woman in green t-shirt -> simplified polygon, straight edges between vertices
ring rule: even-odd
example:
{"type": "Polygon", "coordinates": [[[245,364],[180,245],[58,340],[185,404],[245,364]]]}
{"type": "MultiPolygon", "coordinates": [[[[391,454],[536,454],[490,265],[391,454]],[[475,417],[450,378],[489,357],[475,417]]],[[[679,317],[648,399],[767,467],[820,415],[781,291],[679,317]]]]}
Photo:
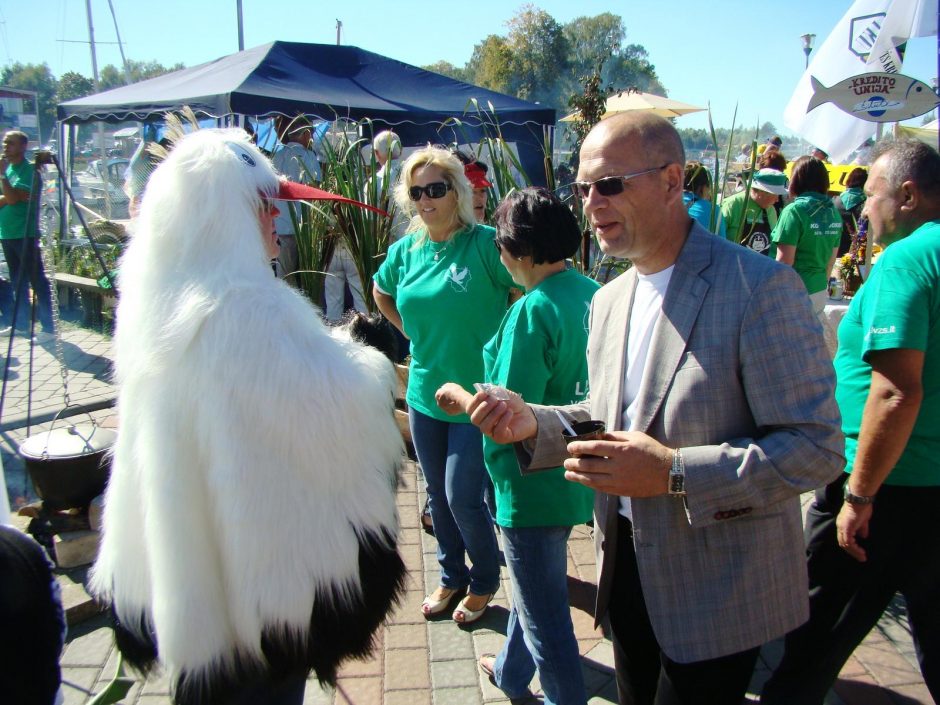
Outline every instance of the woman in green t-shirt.
{"type": "MultiPolygon", "coordinates": [[[[565,479],[562,466],[522,476],[512,447],[484,438],[484,457],[496,490],[497,522],[501,527],[505,560],[513,586],[512,604],[505,643],[499,655],[483,654],[479,665],[510,698],[523,697],[537,668],[546,704],[580,705],[586,700],[577,644],[570,617],[566,570],[567,542],[572,526],[588,521],[592,516],[593,490],[565,479]]],[[[566,259],[574,254],[582,240],[575,216],[556,196],[543,189],[531,188],[511,193],[495,210],[496,242],[503,264],[527,293],[506,314],[495,337],[483,348],[486,381],[521,394],[529,402],[551,405],[576,403],[586,399],[588,386],[586,354],[589,307],[598,284],[566,266],[566,259]]],[[[458,384],[449,383],[437,391],[438,404],[447,412],[460,413],[473,397],[458,384]]]]}
{"type": "Polygon", "coordinates": [[[381,312],[410,340],[412,356],[407,394],[413,443],[426,481],[441,570],[440,586],[424,599],[421,610],[427,618],[445,612],[458,593],[469,592],[452,614],[455,621],[466,625],[482,615],[499,585],[498,550],[492,520],[484,503],[484,467],[481,434],[465,414],[453,419],[437,407],[433,394],[445,381],[456,380],[466,387],[483,380],[482,348],[494,334],[507,308],[512,281],[492,243],[495,230],[475,223],[470,185],[457,158],[444,149],[431,147],[414,152],[403,165],[395,197],[405,211],[415,214],[409,233],[390,247],[384,263],[374,277],[374,297],[381,312]],[[473,567],[466,565],[468,555],[473,567]]]}
{"type": "Polygon", "coordinates": [[[826,193],[829,188],[829,177],[825,164],[815,157],[803,156],[796,160],[792,170],[789,192],[793,201],[782,210],[771,236],[777,247],[777,260],[792,266],[800,276],[811,296],[826,291],[830,272],[833,266],[842,231],[842,219],[826,193]]]}

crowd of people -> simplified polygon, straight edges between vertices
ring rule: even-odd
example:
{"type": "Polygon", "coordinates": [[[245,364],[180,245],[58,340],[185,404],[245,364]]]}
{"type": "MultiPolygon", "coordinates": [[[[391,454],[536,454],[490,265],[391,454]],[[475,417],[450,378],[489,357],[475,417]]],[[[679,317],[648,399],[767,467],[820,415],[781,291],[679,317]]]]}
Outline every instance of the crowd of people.
{"type": "MultiPolygon", "coordinates": [[[[925,685],[938,698],[940,544],[929,527],[929,508],[940,490],[940,154],[922,143],[899,140],[875,145],[870,166],[834,201],[821,156],[801,156],[784,175],[778,144],[768,143],[746,188],[711,207],[712,179],[703,164],[687,162],[678,132],[662,117],[624,113],[603,120],[585,137],[571,184],[604,254],[632,262],[632,268],[603,288],[568,265],[583,240],[576,216],[556,195],[540,187],[512,191],[488,217],[489,182],[484,164],[436,145],[418,149],[392,170],[402,148],[394,133],[382,133],[372,145],[379,166],[365,195],[384,193],[411,219],[370,282],[378,309],[410,345],[409,420],[438,547],[439,581],[419,606],[423,617],[470,625],[483,617],[500,585],[500,546],[513,588],[503,648],[479,657],[479,668],[510,698],[525,697],[537,672],[548,705],[584,705],[587,699],[568,602],[565,549],[572,527],[593,520],[598,570],[595,622],[610,624],[619,697],[622,705],[740,705],[763,643],[785,636],[785,654],[761,695],[764,703],[819,705],[849,656],[899,590],[905,597],[925,685]],[[863,215],[886,250],[839,327],[837,353],[819,313],[844,228],[863,215]],[[569,441],[573,425],[601,421],[606,429],[593,439],[569,441]],[[804,531],[799,495],[817,492],[804,531]]],[[[270,271],[291,274],[281,216],[293,201],[337,198],[286,179],[240,131],[203,130],[182,140],[155,172],[142,200],[139,229],[122,266],[117,341],[121,428],[92,588],[114,608],[119,649],[144,672],[158,660],[168,669],[180,704],[301,703],[308,672],[330,683],[342,659],[363,654],[401,588],[405,570],[396,550],[395,468],[402,450],[390,412],[392,372],[386,358],[324,327],[312,305],[270,271]],[[217,513],[258,502],[270,498],[233,532],[217,513]],[[199,401],[183,414],[175,400],[197,389],[199,401]],[[150,518],[141,532],[132,528],[141,503],[150,518]],[[245,326],[253,331],[249,348],[234,342],[245,326]]],[[[14,192],[16,136],[6,136],[1,214],[23,199],[14,192]]],[[[282,128],[282,140],[301,135],[282,172],[302,164],[311,126],[296,121],[282,128]]]]}

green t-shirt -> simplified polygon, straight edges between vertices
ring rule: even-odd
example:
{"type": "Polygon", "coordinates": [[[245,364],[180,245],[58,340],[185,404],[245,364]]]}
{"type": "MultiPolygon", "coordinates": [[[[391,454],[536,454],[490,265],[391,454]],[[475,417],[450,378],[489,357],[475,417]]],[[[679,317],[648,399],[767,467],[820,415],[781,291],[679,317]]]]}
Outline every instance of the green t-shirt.
{"type": "Polygon", "coordinates": [[[393,298],[401,316],[405,332],[411,341],[411,361],[406,399],[409,405],[424,414],[440,420],[461,423],[470,423],[467,415],[449,416],[435,404],[434,394],[444,382],[454,382],[469,390],[474,383],[483,381],[482,348],[496,331],[508,305],[509,288],[516,286],[502,263],[493,242],[495,229],[477,224],[472,229],[460,231],[444,246],[426,239],[420,247],[414,248],[418,232],[409,233],[389,247],[387,257],[373,278],[379,289],[393,298]]]}
{"type": "MultiPolygon", "coordinates": [[[[586,352],[590,302],[599,285],[571,269],[549,276],[510,308],[496,334],[483,350],[486,380],[518,392],[528,402],[552,405],[563,405],[584,401],[588,391],[588,374],[586,352]]],[[[544,526],[570,526],[588,521],[592,515],[593,491],[582,485],[565,480],[563,467],[521,475],[512,445],[501,445],[484,436],[484,458],[495,488],[498,525],[513,527],[544,526]]]]}
{"type": "Polygon", "coordinates": [[[852,471],[864,407],[870,389],[871,371],[868,356],[873,350],[910,349],[924,351],[925,357],[922,375],[923,398],[911,436],[903,453],[887,479],[885,484],[913,486],[940,486],[940,221],[932,221],[922,226],[909,236],[888,246],[874,266],[870,278],[853,298],[848,311],[839,328],[839,347],[834,363],[837,376],[836,399],[840,408],[846,441],[847,473],[852,471]]]}
{"type": "Polygon", "coordinates": [[[842,217],[829,198],[816,192],[806,192],[798,197],[782,211],[771,236],[774,243],[796,246],[793,268],[800,276],[810,295],[827,289],[829,275],[827,267],[833,251],[840,243],[842,231],[842,217]]]}
{"type": "Polygon", "coordinates": [[[726,236],[728,240],[740,243],[741,238],[746,238],[754,225],[762,222],[765,217],[767,221],[768,233],[772,231],[777,221],[776,209],[772,206],[762,210],[757,203],[750,199],[745,212],[744,203],[747,192],[742,190],[722,200],[720,206],[726,229],[726,236]],[[739,239],[738,231],[743,219],[744,225],[739,239]]]}
{"type": "MultiPolygon", "coordinates": [[[[27,218],[31,220],[28,236],[33,237],[38,237],[38,199],[41,188],[36,188],[32,195],[32,206],[29,200],[7,205],[0,207],[0,239],[6,240],[15,239],[21,239],[27,236],[27,218]]],[[[25,159],[17,165],[9,164],[5,174],[12,187],[19,190],[30,192],[32,187],[34,177],[38,177],[32,163],[25,159]]]]}

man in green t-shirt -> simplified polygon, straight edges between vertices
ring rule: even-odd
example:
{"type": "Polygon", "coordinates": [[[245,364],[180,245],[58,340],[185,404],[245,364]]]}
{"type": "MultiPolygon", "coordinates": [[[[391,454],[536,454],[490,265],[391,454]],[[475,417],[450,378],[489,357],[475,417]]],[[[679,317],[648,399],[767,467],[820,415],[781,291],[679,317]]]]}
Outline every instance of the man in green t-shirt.
{"type": "Polygon", "coordinates": [[[33,164],[26,159],[27,135],[19,131],[8,131],[3,138],[3,153],[0,160],[0,242],[9,270],[17,307],[13,317],[17,328],[22,332],[30,331],[29,292],[30,286],[37,302],[38,318],[45,336],[51,335],[54,328],[52,316],[50,287],[43,268],[39,245],[38,210],[40,189],[40,177],[33,164]]]}
{"type": "Polygon", "coordinates": [[[772,245],[770,235],[777,222],[777,214],[774,204],[779,197],[787,194],[787,177],[783,172],[769,168],[759,170],[752,178],[750,190],[736,193],[721,201],[721,213],[726,227],[727,239],[745,246],[761,254],[770,254],[772,245]]]}
{"type": "Polygon", "coordinates": [[[886,248],[839,328],[836,399],[842,413],[847,463],[844,476],[817,492],[806,526],[811,605],[810,621],[787,636],[785,657],[765,688],[761,703],[820,703],[845,662],[899,590],[904,596],[923,678],[934,699],[940,701],[940,608],[940,536],[932,519],[940,503],[940,221],[940,154],[914,139],[878,144],[866,187],[869,233],[886,248]]]}

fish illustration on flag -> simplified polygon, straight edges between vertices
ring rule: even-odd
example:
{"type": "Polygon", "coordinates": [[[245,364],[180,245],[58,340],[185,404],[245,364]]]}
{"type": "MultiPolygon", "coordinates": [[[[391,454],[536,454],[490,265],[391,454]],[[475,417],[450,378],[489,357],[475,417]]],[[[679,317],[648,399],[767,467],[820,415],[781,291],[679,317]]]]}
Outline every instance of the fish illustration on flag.
{"type": "Polygon", "coordinates": [[[806,108],[807,113],[826,103],[831,103],[850,115],[872,122],[892,122],[901,121],[927,113],[934,109],[939,101],[936,93],[925,83],[917,79],[895,73],[872,72],[851,77],[828,87],[812,75],[810,77],[813,94],[806,108]]]}

